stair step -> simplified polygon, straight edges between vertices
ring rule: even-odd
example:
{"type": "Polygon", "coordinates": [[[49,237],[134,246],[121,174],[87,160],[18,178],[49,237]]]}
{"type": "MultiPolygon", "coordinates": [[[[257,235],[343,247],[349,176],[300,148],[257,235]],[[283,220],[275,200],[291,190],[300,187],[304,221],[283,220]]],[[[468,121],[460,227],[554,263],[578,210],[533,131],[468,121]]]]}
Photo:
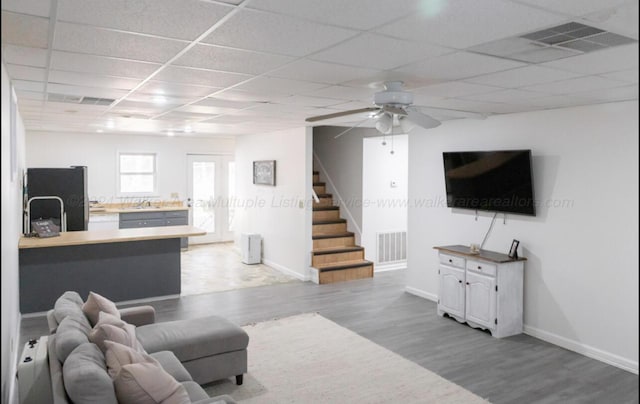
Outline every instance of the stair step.
{"type": "Polygon", "coordinates": [[[350,247],[340,247],[326,248],[316,249],[312,251],[312,254],[316,256],[319,255],[333,254],[350,252],[363,251],[365,247],[357,246],[352,246],[350,247]]]}
{"type": "Polygon", "coordinates": [[[335,238],[350,237],[354,236],[354,232],[342,232],[344,233],[327,234],[317,235],[313,235],[312,238],[313,240],[328,239],[335,238]]]}
{"type": "Polygon", "coordinates": [[[314,212],[315,211],[320,211],[335,210],[339,210],[339,206],[316,206],[312,208],[314,212]]]}
{"type": "Polygon", "coordinates": [[[313,186],[324,186],[327,184],[324,182],[313,182],[313,186]]]}
{"type": "Polygon", "coordinates": [[[345,223],[347,222],[346,219],[338,218],[339,219],[321,220],[316,220],[311,223],[314,225],[335,224],[345,223]]]}
{"type": "Polygon", "coordinates": [[[355,260],[353,261],[347,261],[336,263],[322,264],[318,264],[315,268],[322,272],[327,272],[348,269],[361,267],[372,266],[373,262],[366,260],[355,260]]]}
{"type": "Polygon", "coordinates": [[[322,194],[317,194],[318,198],[332,198],[333,196],[332,194],[328,193],[324,193],[322,194]]]}
{"type": "Polygon", "coordinates": [[[319,175],[319,171],[315,171],[315,170],[311,173],[314,175],[319,175]]]}

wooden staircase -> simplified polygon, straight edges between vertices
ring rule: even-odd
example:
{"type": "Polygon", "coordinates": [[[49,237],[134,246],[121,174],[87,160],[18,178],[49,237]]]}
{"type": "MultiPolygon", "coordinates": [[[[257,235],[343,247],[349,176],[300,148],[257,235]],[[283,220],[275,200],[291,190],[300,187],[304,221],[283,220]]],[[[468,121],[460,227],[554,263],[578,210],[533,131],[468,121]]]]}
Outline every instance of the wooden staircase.
{"type": "Polygon", "coordinates": [[[347,221],[341,218],[339,207],[333,205],[333,198],[331,194],[326,193],[326,186],[324,182],[320,182],[319,172],[313,171],[313,188],[319,198],[319,202],[313,202],[313,225],[312,236],[313,240],[312,267],[318,271],[318,283],[322,284],[373,277],[373,263],[364,259],[364,248],[355,244],[354,233],[347,231],[347,221]]]}

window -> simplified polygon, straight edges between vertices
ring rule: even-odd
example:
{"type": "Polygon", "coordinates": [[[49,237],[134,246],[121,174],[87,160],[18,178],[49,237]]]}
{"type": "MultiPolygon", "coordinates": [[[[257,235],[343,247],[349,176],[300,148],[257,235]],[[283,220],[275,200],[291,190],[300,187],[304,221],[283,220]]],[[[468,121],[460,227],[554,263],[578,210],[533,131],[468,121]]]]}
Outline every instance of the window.
{"type": "Polygon", "coordinates": [[[156,189],[156,155],[153,153],[119,153],[119,193],[123,195],[142,195],[155,193],[156,189]]]}

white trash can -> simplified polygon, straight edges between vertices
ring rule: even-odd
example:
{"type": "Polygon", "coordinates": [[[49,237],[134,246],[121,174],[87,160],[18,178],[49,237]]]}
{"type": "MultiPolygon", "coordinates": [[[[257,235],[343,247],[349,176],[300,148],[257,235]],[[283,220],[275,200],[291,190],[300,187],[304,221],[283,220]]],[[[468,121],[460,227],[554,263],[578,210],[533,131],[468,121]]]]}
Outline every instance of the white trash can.
{"type": "Polygon", "coordinates": [[[261,261],[261,236],[258,234],[242,234],[241,237],[240,247],[241,247],[242,262],[246,264],[259,264],[261,261]]]}

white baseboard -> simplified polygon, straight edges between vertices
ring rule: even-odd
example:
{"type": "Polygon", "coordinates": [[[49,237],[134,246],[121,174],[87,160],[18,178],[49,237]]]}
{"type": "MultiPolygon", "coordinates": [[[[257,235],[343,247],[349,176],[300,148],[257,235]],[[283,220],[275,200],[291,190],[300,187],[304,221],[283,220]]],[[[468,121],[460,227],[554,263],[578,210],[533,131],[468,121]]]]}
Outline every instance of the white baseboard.
{"type": "Polygon", "coordinates": [[[438,295],[424,291],[423,290],[407,286],[405,289],[406,292],[426,299],[437,303],[438,299],[438,295]]]}
{"type": "Polygon", "coordinates": [[[534,337],[575,352],[619,368],[638,375],[638,362],[630,360],[625,358],[573,340],[524,324],[524,333],[534,337]]]}
{"type": "Polygon", "coordinates": [[[396,270],[407,269],[407,265],[406,261],[404,262],[392,264],[378,264],[374,265],[374,273],[381,272],[396,270]]]}
{"type": "Polygon", "coordinates": [[[296,278],[302,281],[308,281],[309,279],[309,275],[307,274],[301,274],[286,267],[276,263],[270,260],[264,259],[262,260],[263,264],[264,264],[288,275],[296,278]]]}

